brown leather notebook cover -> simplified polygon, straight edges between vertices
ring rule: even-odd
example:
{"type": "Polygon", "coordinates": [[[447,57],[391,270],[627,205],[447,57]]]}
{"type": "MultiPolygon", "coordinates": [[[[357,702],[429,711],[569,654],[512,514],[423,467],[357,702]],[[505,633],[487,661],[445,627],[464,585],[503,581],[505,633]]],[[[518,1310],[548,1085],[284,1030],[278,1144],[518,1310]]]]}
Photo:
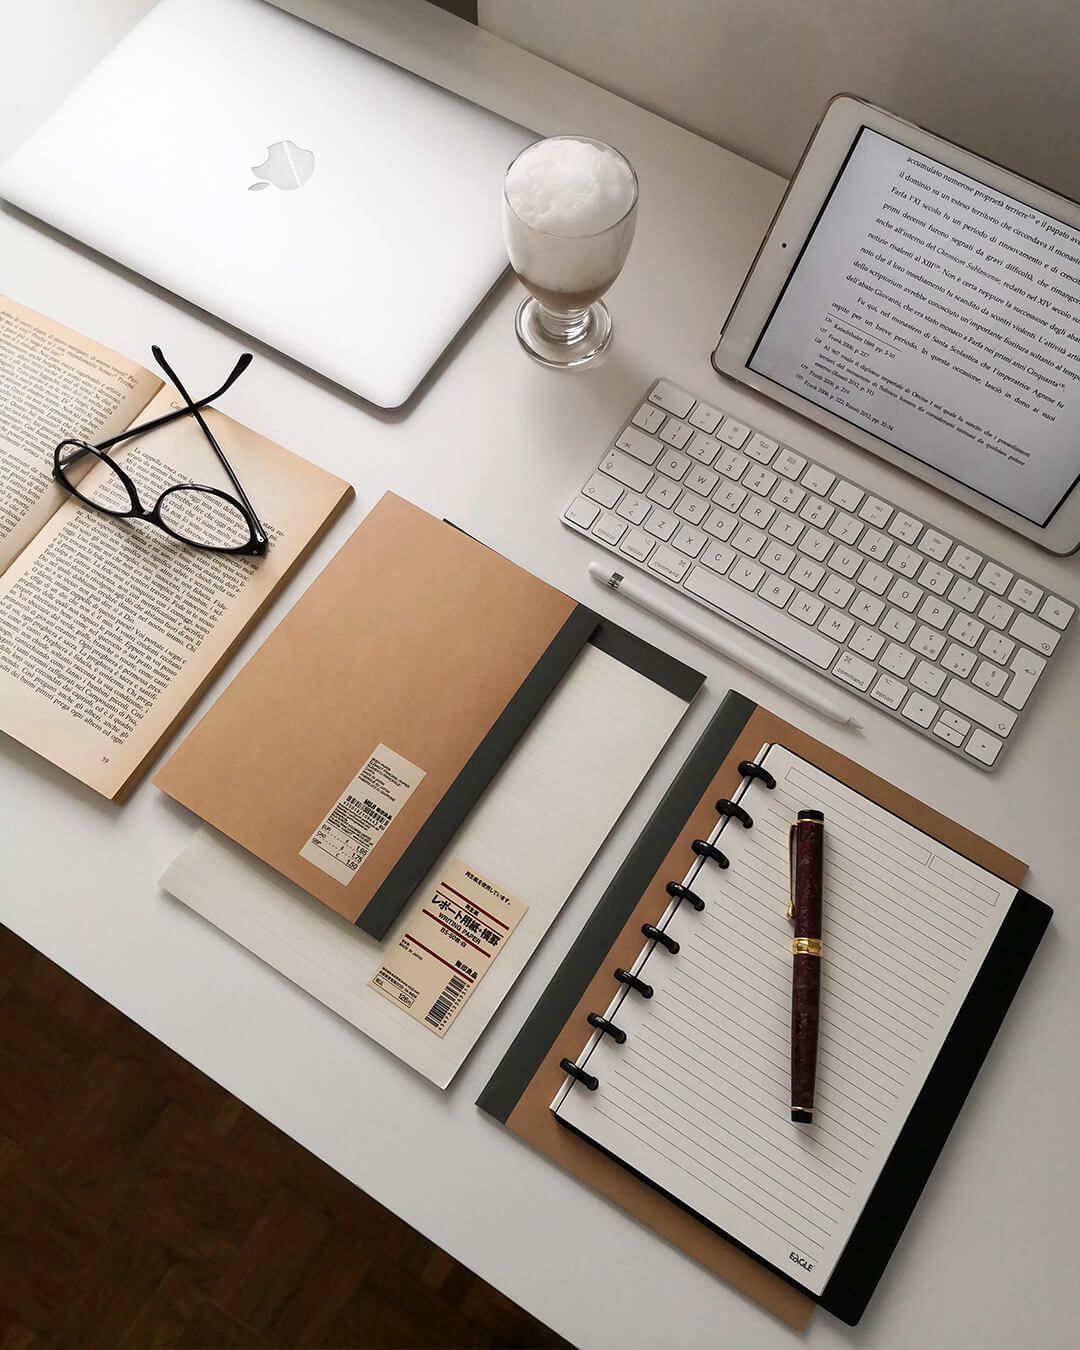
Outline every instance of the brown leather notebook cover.
{"type": "Polygon", "coordinates": [[[1017,887],[1027,871],[1026,865],[775,715],[740,695],[730,693],[647,828],[656,843],[639,880],[618,876],[477,1102],[480,1107],[506,1124],[515,1133],[795,1329],[804,1329],[815,1305],[812,1299],[647,1183],[559,1123],[549,1107],[564,1079],[561,1058],[576,1059],[589,1033],[586,1014],[609,1005],[615,967],[631,967],[642,947],[641,924],[659,922],[670,901],[664,885],[685,875],[692,839],[707,837],[716,820],[715,800],[732,796],[741,780],[737,765],[756,756],[762,745],[776,741],[1017,887]],[[604,909],[620,882],[641,898],[604,909]]]}
{"type": "Polygon", "coordinates": [[[593,612],[466,535],[393,494],[386,495],[158,773],[157,786],[343,916],[381,938],[405,901],[600,622],[593,612]]]}

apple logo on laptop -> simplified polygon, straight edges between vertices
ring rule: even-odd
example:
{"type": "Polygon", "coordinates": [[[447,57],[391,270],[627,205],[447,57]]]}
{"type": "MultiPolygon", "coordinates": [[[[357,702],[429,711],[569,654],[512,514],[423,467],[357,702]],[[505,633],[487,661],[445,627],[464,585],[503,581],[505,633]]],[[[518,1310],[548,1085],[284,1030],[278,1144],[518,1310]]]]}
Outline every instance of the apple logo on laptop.
{"type": "Polygon", "coordinates": [[[302,187],[310,178],[314,170],[315,154],[287,140],[268,145],[268,157],[262,164],[252,167],[251,171],[260,180],[249,185],[248,191],[261,191],[272,185],[284,191],[289,191],[302,187]]]}

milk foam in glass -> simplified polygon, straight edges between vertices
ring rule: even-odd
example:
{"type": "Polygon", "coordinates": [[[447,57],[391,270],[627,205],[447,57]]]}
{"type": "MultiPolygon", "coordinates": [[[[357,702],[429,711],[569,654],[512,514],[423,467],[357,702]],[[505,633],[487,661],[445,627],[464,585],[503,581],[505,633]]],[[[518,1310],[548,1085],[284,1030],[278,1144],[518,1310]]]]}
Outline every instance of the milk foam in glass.
{"type": "Polygon", "coordinates": [[[561,136],[538,141],[522,150],[506,172],[503,201],[504,235],[512,268],[531,295],[522,302],[516,316],[516,332],[524,349],[543,365],[578,368],[595,359],[610,343],[612,328],[610,314],[601,297],[621,272],[634,234],[638,195],[637,179],[628,161],[612,147],[587,137],[561,136]]]}

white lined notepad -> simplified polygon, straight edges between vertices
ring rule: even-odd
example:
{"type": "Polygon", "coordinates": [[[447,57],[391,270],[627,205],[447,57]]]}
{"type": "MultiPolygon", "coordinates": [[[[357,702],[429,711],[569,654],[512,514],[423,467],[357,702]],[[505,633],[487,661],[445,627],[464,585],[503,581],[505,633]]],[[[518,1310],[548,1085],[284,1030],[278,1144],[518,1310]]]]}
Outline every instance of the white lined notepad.
{"type": "Polygon", "coordinates": [[[723,871],[713,861],[696,861],[683,880],[706,902],[704,912],[674,901],[659,925],[681,945],[676,955],[647,942],[632,970],[655,991],[648,1000],[622,986],[604,1015],[628,1034],[624,1045],[597,1033],[576,1061],[600,1080],[595,1093],[568,1079],[552,1105],[558,1117],[816,1295],[822,1293],[1016,893],[1015,889],[785,749],[773,744],[758,756],[776,780],[775,791],[756,780],[744,782],[736,797],[754,819],[751,829],[725,818],[711,837],[731,862],[723,871]],[[814,1125],[790,1122],[790,926],[788,920],[787,832],[800,808],[823,809],[826,835],[822,1014],[814,1125]]]}

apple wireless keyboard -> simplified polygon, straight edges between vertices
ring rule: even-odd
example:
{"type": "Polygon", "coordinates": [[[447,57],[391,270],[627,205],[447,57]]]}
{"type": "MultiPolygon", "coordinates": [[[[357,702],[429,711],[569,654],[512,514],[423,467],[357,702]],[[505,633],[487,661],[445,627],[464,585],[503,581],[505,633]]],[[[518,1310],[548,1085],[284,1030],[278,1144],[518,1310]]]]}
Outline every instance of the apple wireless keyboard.
{"type": "Polygon", "coordinates": [[[996,767],[1075,613],[1073,605],[983,554],[662,378],[650,387],[562,517],[564,523],[618,556],[761,638],[982,768],[996,767]]]}

